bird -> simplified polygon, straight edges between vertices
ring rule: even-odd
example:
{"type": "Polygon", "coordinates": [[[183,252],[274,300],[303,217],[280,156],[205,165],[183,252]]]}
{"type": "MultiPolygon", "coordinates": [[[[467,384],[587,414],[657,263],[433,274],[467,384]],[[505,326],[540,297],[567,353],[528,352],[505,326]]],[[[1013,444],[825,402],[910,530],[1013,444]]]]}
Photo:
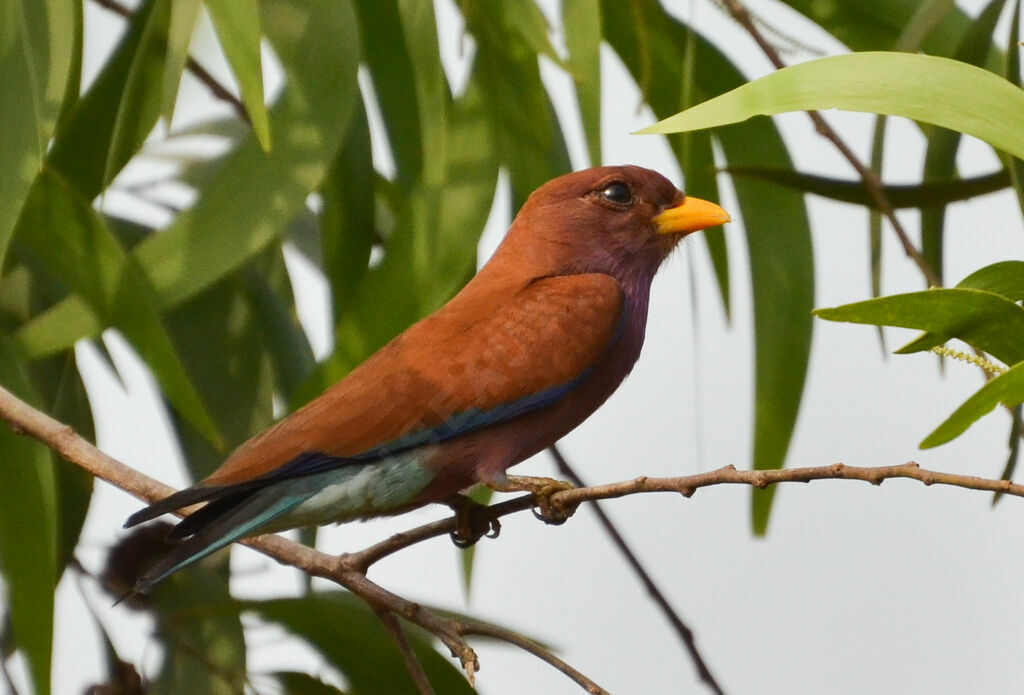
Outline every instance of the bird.
{"type": "Polygon", "coordinates": [[[217,470],[199,483],[156,502],[128,517],[126,528],[200,502],[206,504],[177,523],[169,535],[175,547],[139,575],[134,591],[144,593],[174,572],[239,539],[268,532],[397,514],[434,502],[453,503],[461,491],[480,483],[501,491],[530,491],[542,497],[567,486],[547,478],[507,475],[507,469],[551,445],[589,417],[619,386],[638,360],[644,340],[652,278],[686,234],[732,221],[719,205],[686,195],[658,172],[635,166],[601,166],[566,174],[543,184],[527,198],[496,251],[462,290],[437,311],[409,327],[315,399],[235,449],[217,470]]]}

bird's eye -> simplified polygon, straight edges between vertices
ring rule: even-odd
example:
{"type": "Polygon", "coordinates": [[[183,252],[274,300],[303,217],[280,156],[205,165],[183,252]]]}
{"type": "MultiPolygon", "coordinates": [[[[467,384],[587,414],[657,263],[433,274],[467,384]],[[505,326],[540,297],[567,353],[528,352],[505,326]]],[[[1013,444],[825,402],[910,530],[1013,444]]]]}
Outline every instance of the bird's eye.
{"type": "Polygon", "coordinates": [[[613,204],[622,206],[629,205],[633,200],[632,192],[626,184],[619,182],[612,182],[603,187],[599,192],[600,197],[613,204]]]}

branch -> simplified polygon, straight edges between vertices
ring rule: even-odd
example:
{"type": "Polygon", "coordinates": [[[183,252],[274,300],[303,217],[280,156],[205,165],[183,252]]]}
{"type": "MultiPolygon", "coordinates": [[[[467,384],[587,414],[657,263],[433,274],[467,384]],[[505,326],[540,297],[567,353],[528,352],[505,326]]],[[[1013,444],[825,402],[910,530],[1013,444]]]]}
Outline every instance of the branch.
{"type": "MultiPolygon", "coordinates": [[[[890,222],[907,256],[916,264],[929,286],[938,287],[942,284],[935,272],[914,245],[900,222],[877,174],[862,162],[850,148],[828,124],[818,111],[806,111],[814,124],[817,132],[831,142],[856,171],[876,206],[890,222]]],[[[762,34],[751,17],[749,12],[740,0],[723,0],[729,15],[747,31],[776,69],[787,67],[775,48],[762,34]]]]}

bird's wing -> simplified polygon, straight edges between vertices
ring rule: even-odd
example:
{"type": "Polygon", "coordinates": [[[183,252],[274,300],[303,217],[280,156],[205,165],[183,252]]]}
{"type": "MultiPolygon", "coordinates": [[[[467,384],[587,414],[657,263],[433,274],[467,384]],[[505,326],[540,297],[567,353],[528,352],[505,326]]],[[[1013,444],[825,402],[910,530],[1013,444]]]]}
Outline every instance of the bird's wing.
{"type": "Polygon", "coordinates": [[[429,442],[438,442],[539,409],[563,397],[585,378],[617,338],[624,319],[622,291],[614,278],[601,273],[542,278],[494,301],[480,301],[480,297],[460,297],[440,311],[411,327],[313,402],[239,448],[204,484],[218,486],[288,475],[301,475],[348,462],[364,462],[429,442]]]}

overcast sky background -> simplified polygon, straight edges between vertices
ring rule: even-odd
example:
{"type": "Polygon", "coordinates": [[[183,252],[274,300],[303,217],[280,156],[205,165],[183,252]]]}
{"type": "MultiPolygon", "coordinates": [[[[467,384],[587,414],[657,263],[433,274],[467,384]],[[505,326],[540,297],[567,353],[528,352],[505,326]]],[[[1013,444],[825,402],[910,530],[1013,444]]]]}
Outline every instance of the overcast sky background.
{"type": "MultiPolygon", "coordinates": [[[[780,487],[767,540],[750,537],[748,488],[725,486],[701,490],[689,500],[670,494],[635,496],[604,505],[697,638],[712,670],[728,693],[1010,692],[1024,679],[1023,500],[1006,499],[993,510],[989,494],[892,480],[878,488],[850,480],[780,487]]],[[[417,545],[373,567],[370,578],[413,600],[452,607],[520,630],[556,646],[567,660],[613,693],[704,692],[679,641],[585,507],[564,527],[547,527],[526,514],[505,518],[500,539],[479,544],[472,599],[465,603],[456,549],[444,538],[417,545]]],[[[731,464],[749,468],[752,383],[751,313],[742,220],[726,183],[721,202],[737,220],[726,228],[731,252],[733,320],[726,324],[702,242],[692,236],[656,278],[644,353],[632,376],[604,407],[563,442],[565,455],[589,482],[609,482],[639,475],[682,475],[731,464]]],[[[952,444],[921,453],[916,443],[981,384],[976,368],[949,362],[943,375],[931,355],[882,356],[874,328],[816,321],[811,368],[788,465],[889,465],[916,459],[927,468],[996,478],[1005,460],[1008,419],[1002,412],[987,416],[952,444]]],[[[123,389],[89,349],[79,348],[94,401],[103,403],[96,422],[100,448],[147,474],[177,486],[187,482],[150,378],[116,333],[105,334],[128,388],[123,389]]],[[[150,624],[68,573],[58,595],[54,692],[75,693],[104,677],[102,645],[83,604],[82,589],[124,657],[152,675],[159,666],[160,653],[148,639],[150,624]]],[[[866,212],[809,197],[816,256],[816,306],[831,306],[870,297],[866,212]]],[[[951,284],[988,262],[1024,256],[1021,216],[1012,193],[1002,192],[949,208],[945,273],[951,284]]],[[[614,53],[604,50],[604,163],[632,163],[656,169],[681,184],[680,174],[662,137],[628,135],[653,120],[614,53]]],[[[581,692],[565,677],[521,651],[475,643],[481,662],[477,688],[488,695],[581,692]]],[[[86,568],[97,570],[138,501],[100,482],[78,554],[86,568]]],[[[244,548],[235,551],[233,589],[241,597],[277,597],[297,592],[298,574],[244,548]]],[[[777,117],[799,169],[851,178],[852,172],[801,113],[777,117]]],[[[299,665],[333,680],[317,658],[272,627],[249,631],[253,674],[299,665]]],[[[332,528],[321,533],[321,548],[332,553],[354,550],[444,514],[438,507],[387,520],[332,528]]],[[[913,125],[893,119],[889,124],[885,179],[890,182],[918,182],[925,142],[913,125]]],[[[318,356],[330,350],[324,284],[291,255],[302,318],[318,356]]],[[[747,36],[708,0],[682,0],[671,7],[724,46],[750,46],[747,36]]],[[[121,20],[86,2],[86,79],[91,78],[124,25],[121,20]]],[[[780,29],[829,55],[844,49],[787,8],[752,0],[749,5],[780,29]]],[[[443,54],[455,89],[459,88],[471,50],[459,47],[459,17],[448,0],[437,2],[443,54]]],[[[575,169],[587,165],[568,80],[550,65],[543,68],[569,139],[575,169]]],[[[886,229],[884,292],[920,290],[920,277],[886,229]]],[[[227,112],[187,76],[174,128],[227,112]]],[[[825,117],[866,159],[872,116],[828,112],[825,117]]],[[[964,175],[992,172],[999,164],[987,147],[966,137],[958,161],[964,175]]],[[[508,195],[499,195],[481,245],[481,261],[494,249],[510,220],[508,195]]],[[[221,80],[231,82],[223,61],[210,51],[212,32],[203,26],[194,50],[221,80]]],[[[767,62],[751,47],[737,58],[750,78],[770,71],[767,62]]],[[[515,469],[522,474],[553,475],[551,462],[543,454],[515,469]]],[[[122,211],[136,202],[110,193],[103,204],[122,211]]],[[[150,176],[153,170],[134,165],[121,181],[150,176]]],[[[902,210],[900,219],[916,233],[918,214],[902,210]]],[[[912,334],[888,331],[890,351],[912,334]]],[[[557,2],[543,4],[557,29],[557,2]]],[[[983,1],[959,3],[975,15],[983,1]]],[[[275,691],[256,677],[259,693],[275,691]]]]}

